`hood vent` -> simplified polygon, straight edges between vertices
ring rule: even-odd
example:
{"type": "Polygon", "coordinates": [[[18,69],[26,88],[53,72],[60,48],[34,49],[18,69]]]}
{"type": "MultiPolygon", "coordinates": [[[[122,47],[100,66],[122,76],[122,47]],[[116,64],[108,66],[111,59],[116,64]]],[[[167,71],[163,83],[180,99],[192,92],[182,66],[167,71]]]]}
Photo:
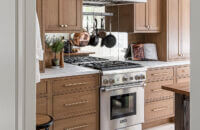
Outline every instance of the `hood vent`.
{"type": "Polygon", "coordinates": [[[86,5],[94,6],[98,6],[113,5],[128,4],[130,4],[142,2],[147,2],[147,0],[83,0],[83,4],[86,5]]]}

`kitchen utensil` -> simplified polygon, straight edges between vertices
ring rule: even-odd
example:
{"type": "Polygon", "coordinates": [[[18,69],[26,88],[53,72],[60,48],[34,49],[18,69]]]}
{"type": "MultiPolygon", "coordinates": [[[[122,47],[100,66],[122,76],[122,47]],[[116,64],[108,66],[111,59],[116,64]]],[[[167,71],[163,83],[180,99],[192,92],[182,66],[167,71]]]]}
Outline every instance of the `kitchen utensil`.
{"type": "Polygon", "coordinates": [[[115,36],[111,34],[111,29],[112,31],[111,26],[111,18],[110,21],[110,34],[108,35],[104,38],[102,40],[101,46],[105,46],[104,45],[109,48],[111,48],[115,46],[116,44],[116,37],[115,36]]]}
{"type": "Polygon", "coordinates": [[[97,30],[98,32],[97,26],[98,22],[97,24],[97,20],[95,17],[95,24],[93,26],[93,32],[89,42],[89,45],[93,46],[97,46],[99,42],[99,37],[97,35],[97,30]]]}
{"type": "Polygon", "coordinates": [[[87,46],[90,39],[90,36],[88,32],[86,31],[79,33],[75,33],[74,35],[73,42],[75,46],[84,47],[82,46],[87,46]]]}
{"type": "Polygon", "coordinates": [[[104,27],[104,18],[102,16],[101,21],[101,29],[99,29],[98,34],[99,37],[103,39],[104,38],[106,37],[106,33],[104,27]]]}

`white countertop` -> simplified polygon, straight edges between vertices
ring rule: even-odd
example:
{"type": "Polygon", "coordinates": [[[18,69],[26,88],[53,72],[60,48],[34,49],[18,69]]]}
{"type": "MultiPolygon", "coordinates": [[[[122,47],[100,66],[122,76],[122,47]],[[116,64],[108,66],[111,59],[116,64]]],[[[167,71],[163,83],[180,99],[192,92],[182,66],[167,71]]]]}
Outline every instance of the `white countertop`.
{"type": "MultiPolygon", "coordinates": [[[[74,76],[82,75],[91,74],[99,73],[99,70],[92,69],[90,68],[82,67],[77,65],[73,65],[65,63],[64,66],[64,68],[51,68],[45,69],[45,73],[41,73],[41,79],[57,78],[61,77],[74,76]]],[[[185,65],[190,64],[190,61],[175,61],[171,62],[157,61],[126,61],[129,62],[138,63],[144,66],[144,67],[148,69],[149,68],[164,67],[168,66],[185,65]]]]}
{"type": "Polygon", "coordinates": [[[41,73],[41,79],[57,78],[61,77],[72,76],[82,75],[91,74],[99,73],[99,70],[92,69],[88,68],[75,65],[73,65],[65,63],[64,66],[64,68],[49,68],[45,69],[45,73],[41,73]]]}
{"type": "Polygon", "coordinates": [[[186,65],[190,64],[190,61],[173,61],[169,62],[159,61],[129,61],[127,62],[138,63],[142,65],[147,68],[151,68],[162,67],[173,66],[182,65],[186,65]]]}

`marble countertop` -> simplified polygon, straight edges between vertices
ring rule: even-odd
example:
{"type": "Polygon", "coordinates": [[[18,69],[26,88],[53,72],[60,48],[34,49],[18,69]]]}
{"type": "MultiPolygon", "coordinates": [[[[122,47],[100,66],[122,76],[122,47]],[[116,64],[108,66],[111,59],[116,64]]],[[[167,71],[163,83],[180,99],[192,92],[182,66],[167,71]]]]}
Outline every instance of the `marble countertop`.
{"type": "Polygon", "coordinates": [[[72,76],[82,75],[91,74],[99,73],[99,70],[92,69],[88,68],[75,65],[73,65],[65,63],[64,66],[64,68],[49,68],[45,69],[45,73],[41,73],[41,79],[57,78],[61,77],[72,76]]]}
{"type": "Polygon", "coordinates": [[[147,68],[153,68],[162,67],[173,66],[182,65],[186,65],[190,64],[190,61],[173,61],[169,62],[159,61],[128,61],[126,62],[138,63],[142,65],[147,68]]]}
{"type": "MultiPolygon", "coordinates": [[[[45,73],[41,73],[41,79],[57,78],[61,77],[72,76],[82,75],[91,74],[99,73],[101,71],[93,69],[79,66],[75,65],[73,65],[65,63],[64,66],[64,68],[51,68],[45,69],[45,73]]],[[[157,61],[128,61],[126,62],[138,63],[144,66],[144,67],[148,69],[148,68],[165,67],[169,66],[184,65],[190,64],[190,61],[175,61],[171,62],[157,61]]]]}

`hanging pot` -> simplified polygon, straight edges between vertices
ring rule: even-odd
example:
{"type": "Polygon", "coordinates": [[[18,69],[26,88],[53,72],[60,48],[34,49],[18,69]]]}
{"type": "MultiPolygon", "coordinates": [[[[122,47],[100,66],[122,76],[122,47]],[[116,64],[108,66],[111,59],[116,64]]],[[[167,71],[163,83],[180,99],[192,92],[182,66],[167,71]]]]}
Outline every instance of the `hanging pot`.
{"type": "Polygon", "coordinates": [[[91,37],[90,38],[89,45],[93,46],[97,46],[99,42],[99,38],[97,34],[98,30],[97,27],[98,23],[96,18],[95,20],[95,25],[93,25],[93,32],[91,37]]]}
{"type": "Polygon", "coordinates": [[[109,48],[111,48],[115,46],[117,41],[115,36],[111,34],[111,19],[110,22],[110,34],[108,35],[104,38],[102,40],[101,46],[105,46],[104,45],[109,48]]]}
{"type": "Polygon", "coordinates": [[[89,42],[90,38],[90,36],[88,32],[86,31],[79,33],[75,33],[73,39],[73,43],[75,46],[84,47],[82,46],[87,46],[89,42]]]}

